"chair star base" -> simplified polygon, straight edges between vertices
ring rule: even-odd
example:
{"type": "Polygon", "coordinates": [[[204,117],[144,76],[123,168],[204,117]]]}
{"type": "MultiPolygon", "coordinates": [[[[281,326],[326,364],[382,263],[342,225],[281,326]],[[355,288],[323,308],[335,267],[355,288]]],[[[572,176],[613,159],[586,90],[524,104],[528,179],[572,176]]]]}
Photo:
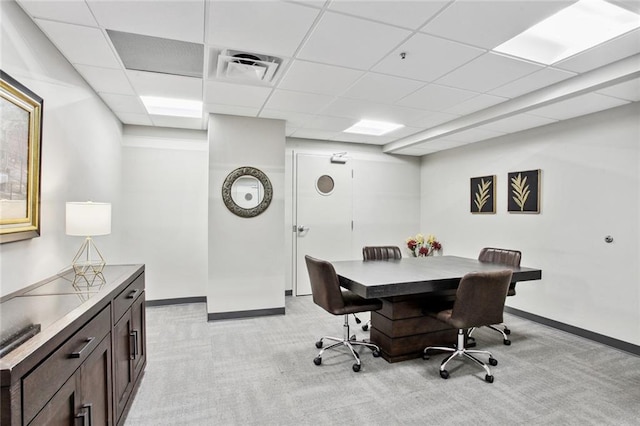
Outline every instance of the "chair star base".
{"type": "Polygon", "coordinates": [[[493,383],[494,378],[489,367],[471,354],[483,354],[489,356],[489,364],[493,366],[497,365],[497,361],[489,351],[473,350],[467,349],[465,346],[465,342],[467,337],[465,331],[460,329],[457,336],[457,343],[456,347],[441,347],[435,346],[424,348],[423,359],[429,359],[428,351],[435,350],[450,352],[453,352],[443,360],[440,366],[440,375],[443,379],[447,379],[449,377],[449,373],[446,369],[447,364],[453,359],[457,357],[461,357],[464,359],[469,359],[484,369],[486,373],[485,380],[490,383],[493,383]]]}
{"type": "Polygon", "coordinates": [[[380,350],[377,345],[361,340],[356,340],[356,335],[350,335],[350,328],[348,320],[348,315],[344,315],[345,320],[343,327],[344,333],[343,338],[339,338],[330,336],[324,336],[316,342],[316,348],[322,348],[314,360],[314,365],[320,365],[322,361],[322,356],[325,350],[346,347],[354,358],[356,362],[352,367],[353,371],[356,372],[360,371],[361,363],[359,355],[353,346],[362,346],[370,348],[374,357],[380,357],[380,350]],[[336,342],[326,347],[323,347],[325,339],[336,342]]]}

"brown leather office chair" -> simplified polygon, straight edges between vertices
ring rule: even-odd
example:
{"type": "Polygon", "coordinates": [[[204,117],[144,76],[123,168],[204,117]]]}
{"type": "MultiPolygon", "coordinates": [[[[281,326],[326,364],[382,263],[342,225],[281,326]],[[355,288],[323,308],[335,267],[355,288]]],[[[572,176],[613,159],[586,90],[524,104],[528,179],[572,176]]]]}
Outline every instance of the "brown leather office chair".
{"type": "Polygon", "coordinates": [[[367,261],[372,260],[381,260],[398,259],[402,258],[402,256],[400,248],[396,246],[366,246],[362,248],[363,260],[367,261]]]}
{"type": "MultiPolygon", "coordinates": [[[[516,250],[505,249],[489,247],[485,247],[479,252],[478,261],[499,264],[510,266],[520,266],[521,260],[521,252],[516,250]]],[[[511,342],[508,336],[512,331],[504,324],[492,324],[487,327],[503,335],[503,344],[510,346],[511,342]]],[[[516,294],[515,287],[516,283],[511,283],[508,290],[507,296],[513,296],[516,294]]],[[[468,336],[471,336],[473,330],[471,330],[468,336]]]]}
{"type": "MultiPolygon", "coordinates": [[[[377,261],[395,259],[402,259],[402,254],[400,248],[396,246],[366,246],[362,248],[363,260],[366,261],[377,261]]],[[[371,320],[368,320],[362,327],[362,331],[367,331],[371,325],[371,320]]],[[[355,319],[357,324],[361,323],[360,319],[354,314],[355,319]]]]}
{"type": "Polygon", "coordinates": [[[429,359],[429,351],[447,351],[453,353],[442,361],[440,368],[440,376],[445,380],[450,376],[445,366],[454,358],[459,357],[468,358],[485,369],[485,380],[491,384],[495,379],[487,365],[471,354],[477,353],[489,355],[489,364],[493,366],[497,365],[497,361],[489,351],[471,350],[465,347],[467,329],[473,328],[502,322],[504,305],[512,274],[511,269],[503,271],[481,272],[475,272],[467,274],[462,278],[456,292],[456,297],[452,308],[436,312],[428,312],[429,315],[458,329],[457,343],[455,347],[425,347],[423,357],[425,359],[429,359]]]}
{"type": "Polygon", "coordinates": [[[322,349],[314,360],[315,365],[320,365],[322,361],[322,356],[325,350],[341,347],[347,347],[357,363],[352,366],[354,372],[360,371],[361,365],[359,354],[355,351],[354,346],[364,346],[372,349],[374,358],[380,356],[380,350],[378,346],[368,342],[356,340],[350,337],[348,318],[350,314],[377,310],[382,308],[382,302],[377,299],[365,299],[349,291],[341,291],[338,277],[332,264],[326,261],[317,259],[307,255],[305,259],[310,280],[314,303],[321,307],[332,315],[344,315],[343,338],[325,336],[316,341],[316,347],[322,349]],[[329,340],[337,342],[323,348],[323,340],[329,340]]]}

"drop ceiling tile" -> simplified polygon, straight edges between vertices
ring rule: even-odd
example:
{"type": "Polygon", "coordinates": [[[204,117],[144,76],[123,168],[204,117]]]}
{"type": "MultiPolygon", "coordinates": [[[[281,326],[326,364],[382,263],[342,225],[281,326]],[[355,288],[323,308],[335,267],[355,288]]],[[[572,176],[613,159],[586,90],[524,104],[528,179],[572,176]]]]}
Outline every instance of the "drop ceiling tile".
{"type": "Polygon", "coordinates": [[[198,43],[204,43],[204,0],[186,0],[180,1],[174,0],[152,1],[120,1],[86,0],[96,19],[102,27],[113,30],[198,43]]]}
{"type": "Polygon", "coordinates": [[[410,107],[422,109],[435,112],[439,112],[472,98],[478,95],[478,93],[466,90],[443,86],[436,84],[430,84],[397,102],[397,104],[410,107]]]}
{"type": "Polygon", "coordinates": [[[128,95],[135,95],[124,71],[120,70],[96,67],[85,65],[76,65],[76,68],[84,78],[92,87],[97,92],[128,95]]]}
{"type": "Polygon", "coordinates": [[[394,105],[374,103],[370,102],[340,98],[321,111],[323,115],[352,118],[358,120],[365,119],[377,121],[385,121],[400,124],[405,124],[415,120],[424,116],[425,112],[418,109],[394,105]]]}
{"type": "Polygon", "coordinates": [[[298,58],[303,59],[359,69],[367,70],[382,58],[403,40],[411,34],[409,31],[365,20],[326,11],[298,54],[298,58]]]}
{"type": "Polygon", "coordinates": [[[445,112],[460,115],[464,115],[469,114],[494,105],[498,104],[507,100],[507,98],[494,96],[490,95],[483,94],[474,97],[461,103],[454,106],[445,110],[445,112]]]}
{"type": "Polygon", "coordinates": [[[38,19],[35,19],[36,23],[69,61],[73,64],[82,64],[108,68],[120,69],[120,64],[110,45],[102,31],[98,29],[82,26],[38,19]]]}
{"type": "Polygon", "coordinates": [[[551,68],[544,68],[543,70],[537,71],[490,91],[491,94],[499,96],[503,96],[509,98],[514,98],[572,77],[576,75],[575,73],[551,68]]]}
{"type": "Polygon", "coordinates": [[[205,90],[204,103],[225,104],[233,106],[241,106],[258,108],[262,107],[272,90],[271,88],[212,81],[205,82],[205,90]]]}
{"type": "Polygon", "coordinates": [[[355,124],[358,120],[357,119],[340,117],[332,117],[328,116],[316,115],[313,119],[307,122],[302,128],[307,129],[320,129],[328,131],[337,132],[341,132],[355,124]]]}
{"type": "Polygon", "coordinates": [[[331,95],[340,95],[359,78],[365,73],[351,69],[329,65],[296,60],[292,64],[280,82],[278,88],[282,89],[331,95]]]}
{"type": "Polygon", "coordinates": [[[240,116],[252,117],[256,117],[261,109],[257,107],[237,106],[223,104],[207,103],[204,107],[205,112],[213,114],[235,115],[240,116]]]}
{"type": "Polygon", "coordinates": [[[87,4],[83,1],[46,1],[18,0],[17,2],[31,17],[80,25],[89,26],[98,26],[87,4]]]}
{"type": "Polygon", "coordinates": [[[445,6],[450,1],[381,1],[332,1],[328,7],[332,10],[406,28],[414,30],[421,26],[445,6]]]}
{"type": "Polygon", "coordinates": [[[441,78],[436,82],[440,84],[484,93],[543,68],[543,66],[504,56],[492,53],[487,53],[441,78]]]}
{"type": "Polygon", "coordinates": [[[136,96],[122,95],[106,93],[99,93],[100,96],[111,109],[116,113],[127,113],[146,114],[146,110],[143,105],[140,99],[136,96]]]}
{"type": "Polygon", "coordinates": [[[374,71],[381,73],[404,77],[427,82],[431,82],[483,54],[485,50],[463,45],[459,43],[424,34],[415,34],[374,67],[374,71]],[[405,59],[401,58],[400,53],[406,53],[405,59]]]}
{"type": "Polygon", "coordinates": [[[449,39],[484,48],[491,49],[572,3],[574,1],[456,1],[449,7],[421,29],[421,31],[449,39]]]}
{"type": "Polygon", "coordinates": [[[285,120],[289,126],[297,128],[302,127],[308,122],[314,119],[315,115],[311,114],[303,113],[292,111],[288,111],[276,110],[264,108],[259,115],[261,118],[265,118],[278,119],[285,120]]]}
{"type": "Polygon", "coordinates": [[[208,32],[207,37],[207,44],[238,50],[245,50],[255,53],[292,56],[304,38],[319,13],[319,10],[297,4],[271,1],[210,1],[207,19],[208,32]]]}
{"type": "Polygon", "coordinates": [[[345,92],[342,96],[346,98],[356,99],[384,103],[393,103],[422,87],[425,83],[413,80],[374,73],[367,73],[364,77],[359,80],[345,92]]]}
{"type": "Polygon", "coordinates": [[[636,79],[608,87],[597,91],[598,93],[626,100],[635,102],[640,100],[640,79],[636,77],[636,79]]]}
{"type": "Polygon", "coordinates": [[[126,124],[137,125],[152,126],[153,124],[148,114],[127,113],[123,112],[117,112],[116,115],[122,123],[126,124]]]}
{"type": "Polygon", "coordinates": [[[185,99],[196,100],[202,100],[203,92],[203,80],[199,78],[188,77],[148,72],[127,70],[126,73],[133,87],[139,96],[154,96],[185,99]]]}
{"type": "Polygon", "coordinates": [[[508,133],[515,132],[546,125],[556,122],[557,120],[529,114],[520,114],[489,123],[480,128],[491,130],[508,133]]]}
{"type": "Polygon", "coordinates": [[[554,67],[582,73],[608,64],[627,57],[640,53],[640,28],[627,34],[605,43],[599,45],[582,53],[573,56],[554,65],[554,67]]]}
{"type": "Polygon", "coordinates": [[[265,105],[265,109],[270,109],[284,111],[290,111],[311,114],[317,113],[331,103],[335,97],[324,95],[307,93],[282,90],[276,89],[265,105]]]}
{"type": "Polygon", "coordinates": [[[579,96],[550,105],[529,111],[528,113],[535,115],[559,120],[563,120],[604,110],[629,103],[628,101],[595,93],[590,93],[579,96]]]}

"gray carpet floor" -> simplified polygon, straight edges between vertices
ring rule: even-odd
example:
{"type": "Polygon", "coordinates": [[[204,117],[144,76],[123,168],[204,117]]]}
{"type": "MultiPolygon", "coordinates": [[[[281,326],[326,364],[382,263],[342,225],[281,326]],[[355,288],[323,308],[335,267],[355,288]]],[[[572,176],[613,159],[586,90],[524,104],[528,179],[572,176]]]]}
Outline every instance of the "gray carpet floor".
{"type": "MultiPolygon", "coordinates": [[[[500,335],[485,328],[475,331],[478,348],[491,350],[500,363],[491,369],[496,380],[493,384],[485,383],[483,370],[469,362],[453,361],[448,381],[439,378],[438,367],[443,355],[435,355],[428,361],[420,359],[391,364],[362,348],[362,370],[356,373],[351,370],[352,359],[341,351],[326,351],[321,367],[311,362],[317,353],[314,343],[322,335],[342,336],[342,317],[334,317],[315,305],[310,297],[286,297],[286,315],[246,319],[208,322],[204,303],[147,307],[147,366],[125,425],[331,425],[335,424],[410,425],[640,425],[640,358],[585,339],[507,314],[504,319],[512,330],[512,346],[503,345],[500,335]]],[[[352,329],[360,339],[368,335],[353,323],[352,329]]]]}

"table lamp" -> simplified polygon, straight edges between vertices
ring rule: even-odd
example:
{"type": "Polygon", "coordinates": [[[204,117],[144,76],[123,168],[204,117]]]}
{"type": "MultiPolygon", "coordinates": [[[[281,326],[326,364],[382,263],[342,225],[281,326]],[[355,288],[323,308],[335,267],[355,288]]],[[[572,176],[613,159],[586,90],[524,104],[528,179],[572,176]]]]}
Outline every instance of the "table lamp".
{"type": "Polygon", "coordinates": [[[103,269],[106,263],[102,255],[95,245],[92,238],[94,236],[111,234],[111,203],[87,202],[66,202],[66,234],[72,236],[84,236],[85,240],[73,259],[72,264],[75,273],[74,284],[77,284],[79,279],[84,279],[87,285],[91,286],[97,277],[104,283],[103,269]]]}

